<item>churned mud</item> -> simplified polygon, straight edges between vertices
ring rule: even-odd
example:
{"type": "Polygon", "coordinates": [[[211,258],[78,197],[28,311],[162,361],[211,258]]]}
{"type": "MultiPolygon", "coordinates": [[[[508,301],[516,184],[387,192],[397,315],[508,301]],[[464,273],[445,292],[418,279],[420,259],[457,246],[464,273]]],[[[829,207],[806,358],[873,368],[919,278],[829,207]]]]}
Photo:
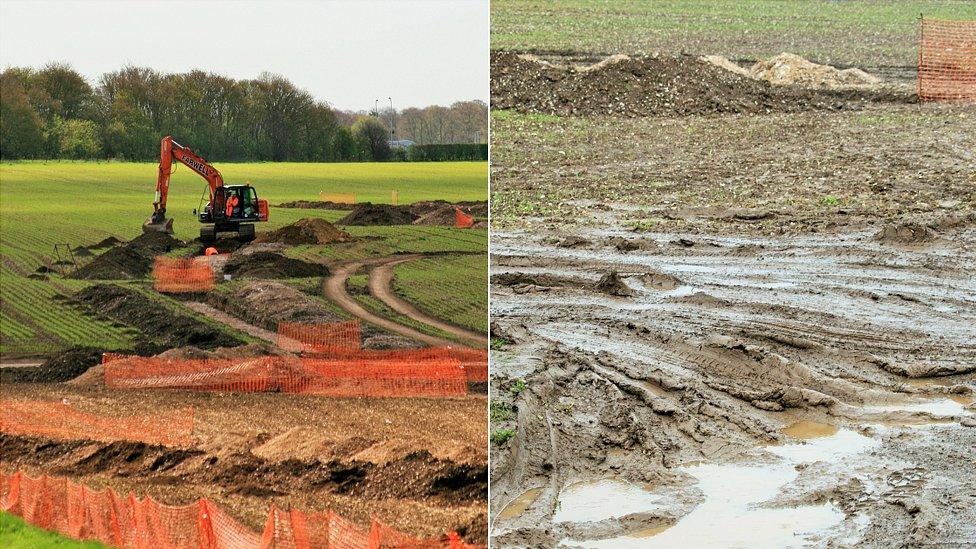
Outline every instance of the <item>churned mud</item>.
{"type": "Polygon", "coordinates": [[[510,438],[492,436],[492,541],[501,546],[652,547],[736,545],[753,547],[820,546],[889,546],[893,539],[909,545],[963,546],[976,540],[976,453],[976,278],[976,228],[970,223],[872,228],[790,236],[730,236],[720,233],[660,233],[627,231],[617,212],[601,211],[586,226],[565,224],[492,234],[492,335],[499,344],[492,354],[492,433],[515,432],[510,438]]]}

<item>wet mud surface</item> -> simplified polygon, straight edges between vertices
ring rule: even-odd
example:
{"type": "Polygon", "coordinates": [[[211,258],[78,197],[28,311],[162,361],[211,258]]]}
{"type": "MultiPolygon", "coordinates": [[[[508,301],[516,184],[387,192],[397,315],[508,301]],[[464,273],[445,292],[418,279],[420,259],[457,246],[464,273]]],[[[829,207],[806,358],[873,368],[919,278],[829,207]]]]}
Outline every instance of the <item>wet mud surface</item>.
{"type": "Polygon", "coordinates": [[[492,336],[508,343],[492,352],[492,433],[513,429],[514,437],[492,443],[492,541],[500,546],[654,547],[692,539],[704,545],[737,542],[761,548],[812,545],[886,547],[895,539],[906,545],[970,543],[976,538],[976,457],[976,329],[976,229],[967,223],[939,227],[939,238],[926,238],[927,230],[875,228],[793,236],[728,236],[722,233],[632,232],[613,213],[603,212],[600,227],[560,225],[494,232],[492,245],[492,336]]]}

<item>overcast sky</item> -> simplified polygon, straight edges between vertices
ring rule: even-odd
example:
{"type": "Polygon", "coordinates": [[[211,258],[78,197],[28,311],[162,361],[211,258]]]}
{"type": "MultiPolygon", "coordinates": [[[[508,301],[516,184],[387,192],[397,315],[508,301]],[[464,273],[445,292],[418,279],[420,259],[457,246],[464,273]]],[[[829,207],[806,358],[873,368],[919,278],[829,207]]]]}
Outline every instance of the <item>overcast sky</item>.
{"type": "Polygon", "coordinates": [[[128,65],[147,66],[167,73],[201,69],[240,79],[256,78],[263,70],[278,73],[339,109],[372,109],[375,98],[388,107],[391,95],[396,109],[476,99],[489,100],[489,17],[487,1],[250,1],[69,1],[0,0],[0,66],[42,66],[52,61],[68,62],[94,85],[102,74],[128,65]]]}

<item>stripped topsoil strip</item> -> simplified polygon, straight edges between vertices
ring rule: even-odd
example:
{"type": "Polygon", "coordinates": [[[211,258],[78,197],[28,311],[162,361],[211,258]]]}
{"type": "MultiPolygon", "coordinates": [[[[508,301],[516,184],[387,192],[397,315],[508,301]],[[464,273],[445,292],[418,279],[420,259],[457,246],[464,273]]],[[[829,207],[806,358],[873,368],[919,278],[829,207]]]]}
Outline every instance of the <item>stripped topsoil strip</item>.
{"type": "Polygon", "coordinates": [[[188,314],[180,314],[163,303],[152,299],[136,290],[112,284],[96,284],[78,292],[71,298],[76,302],[87,307],[94,312],[135,328],[158,343],[170,347],[179,347],[191,345],[206,349],[243,345],[244,341],[226,332],[220,330],[188,314]]]}
{"type": "Polygon", "coordinates": [[[654,56],[632,57],[618,55],[590,67],[580,69],[558,65],[514,52],[491,52],[491,108],[496,109],[514,109],[522,112],[561,115],[605,115],[630,117],[728,113],[759,113],[857,109],[863,103],[884,101],[907,102],[913,100],[911,95],[889,91],[849,90],[813,90],[773,85],[743,76],[690,56],[654,56]]]}
{"type": "MultiPolygon", "coordinates": [[[[68,274],[67,278],[94,280],[111,280],[144,278],[150,273],[155,258],[176,248],[183,246],[182,242],[165,233],[157,232],[149,232],[141,235],[125,244],[117,245],[95,258],[89,263],[68,274]]],[[[107,239],[88,248],[90,249],[111,245],[111,241],[107,239]]]]}

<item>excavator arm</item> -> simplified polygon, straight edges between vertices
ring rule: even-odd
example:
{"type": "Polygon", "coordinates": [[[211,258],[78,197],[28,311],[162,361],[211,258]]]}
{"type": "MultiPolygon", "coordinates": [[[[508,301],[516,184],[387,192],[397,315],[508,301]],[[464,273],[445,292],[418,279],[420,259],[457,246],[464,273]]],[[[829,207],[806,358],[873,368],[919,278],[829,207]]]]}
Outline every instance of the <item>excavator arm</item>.
{"type": "Polygon", "coordinates": [[[143,226],[144,232],[155,231],[172,233],[172,219],[166,220],[166,209],[173,159],[179,161],[207,180],[209,186],[211,201],[218,187],[225,185],[220,172],[189,148],[181,145],[173,140],[171,136],[166,136],[161,141],[161,147],[159,169],[153,205],[154,211],[152,215],[143,226]]]}

